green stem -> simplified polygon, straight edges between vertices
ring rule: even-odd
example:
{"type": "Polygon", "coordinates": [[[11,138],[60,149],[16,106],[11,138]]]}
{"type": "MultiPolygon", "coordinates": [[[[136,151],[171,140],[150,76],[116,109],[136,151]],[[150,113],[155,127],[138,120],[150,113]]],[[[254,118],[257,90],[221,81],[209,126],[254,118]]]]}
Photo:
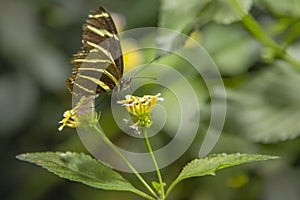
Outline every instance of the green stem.
{"type": "Polygon", "coordinates": [[[144,131],[144,136],[145,142],[152,159],[155,166],[155,167],[157,174],[158,179],[160,184],[161,195],[161,199],[164,200],[165,198],[164,185],[160,171],[159,167],[153,152],[149,139],[147,134],[147,130],[145,128],[144,131]]]}
{"type": "Polygon", "coordinates": [[[293,57],[288,54],[285,54],[282,59],[287,62],[291,64],[299,69],[300,69],[300,62],[293,57]]]}
{"type": "Polygon", "coordinates": [[[281,41],[281,46],[284,48],[286,48],[298,38],[300,34],[300,21],[297,20],[297,21],[291,24],[291,27],[287,33],[281,41]]]}
{"type": "Polygon", "coordinates": [[[242,23],[255,38],[264,45],[273,49],[278,57],[282,57],[285,53],[285,51],[268,35],[261,27],[253,17],[249,14],[246,14],[242,19],[242,23]]]}
{"type": "Polygon", "coordinates": [[[156,200],[154,198],[143,192],[139,190],[137,191],[133,190],[135,191],[131,191],[131,192],[136,194],[140,196],[146,198],[144,199],[152,200],[156,200]]]}
{"type": "Polygon", "coordinates": [[[173,189],[177,184],[177,183],[180,181],[176,179],[176,180],[172,182],[172,183],[169,187],[166,193],[165,198],[167,199],[169,195],[173,189]]]}
{"type": "Polygon", "coordinates": [[[249,14],[247,14],[242,18],[242,22],[245,28],[260,42],[267,47],[271,48],[274,52],[276,57],[281,59],[289,63],[299,70],[300,68],[300,62],[289,55],[287,53],[284,48],[283,48],[279,45],[265,32],[254,18],[249,14]]]}
{"type": "MultiPolygon", "coordinates": [[[[155,198],[157,198],[157,195],[152,189],[149,185],[142,177],[132,165],[124,156],[115,146],[103,133],[97,126],[94,126],[94,127],[98,133],[99,133],[102,138],[111,148],[125,163],[131,170],[142,183],[155,198]]],[[[153,200],[154,198],[142,192],[138,194],[148,199],[152,199],[153,200]]]]}

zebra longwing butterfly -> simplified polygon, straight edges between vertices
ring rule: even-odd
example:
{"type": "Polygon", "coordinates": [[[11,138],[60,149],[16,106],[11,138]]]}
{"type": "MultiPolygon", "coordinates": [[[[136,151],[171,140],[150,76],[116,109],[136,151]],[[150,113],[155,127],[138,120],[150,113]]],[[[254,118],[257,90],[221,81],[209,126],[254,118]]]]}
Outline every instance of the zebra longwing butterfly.
{"type": "Polygon", "coordinates": [[[117,85],[123,74],[123,60],[121,47],[116,27],[110,14],[101,6],[97,11],[91,12],[83,26],[82,45],[81,50],[73,56],[71,62],[74,66],[72,76],[66,80],[66,84],[69,91],[73,94],[87,96],[111,91],[117,85]]]}

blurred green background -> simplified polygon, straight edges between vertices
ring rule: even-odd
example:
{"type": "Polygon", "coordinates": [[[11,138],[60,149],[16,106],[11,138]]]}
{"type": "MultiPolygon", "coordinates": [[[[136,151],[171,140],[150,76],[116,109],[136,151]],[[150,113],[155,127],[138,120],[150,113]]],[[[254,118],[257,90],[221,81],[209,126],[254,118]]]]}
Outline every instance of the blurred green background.
{"type": "MultiPolygon", "coordinates": [[[[74,130],[66,129],[61,133],[57,130],[63,111],[71,107],[71,96],[65,87],[65,79],[70,76],[72,67],[69,63],[70,58],[81,46],[82,25],[90,10],[95,10],[101,5],[113,13],[121,15],[125,22],[124,30],[140,27],[161,25],[163,27],[173,28],[184,33],[189,34],[206,48],[218,66],[223,78],[227,91],[228,101],[227,116],[224,132],[212,152],[235,152],[268,154],[281,156],[280,160],[250,164],[220,171],[216,177],[207,177],[188,180],[179,184],[170,199],[212,200],[217,199],[238,199],[295,200],[300,199],[300,112],[300,84],[299,65],[275,58],[271,47],[267,47],[249,33],[243,24],[239,21],[225,2],[214,0],[211,4],[195,6],[195,0],[125,0],[96,1],[70,0],[59,1],[55,0],[42,1],[32,0],[0,0],[0,92],[1,182],[0,197],[5,200],[96,199],[141,199],[129,193],[102,191],[90,188],[86,186],[61,179],[37,167],[16,160],[15,155],[23,152],[46,151],[68,151],[87,152],[74,130]]],[[[246,0],[243,8],[251,13],[266,33],[276,41],[294,58],[300,62],[300,27],[299,23],[300,13],[300,3],[295,0],[276,2],[268,0],[246,0]]],[[[195,146],[180,159],[162,171],[168,184],[177,175],[184,164],[194,157],[195,146]]],[[[209,119],[208,109],[210,104],[208,94],[199,94],[203,119],[209,119]]],[[[186,71],[173,57],[162,60],[177,69],[186,71]]],[[[187,76],[196,87],[200,80],[186,72],[187,76]]],[[[208,122],[201,121],[199,133],[203,133],[208,122]]],[[[116,131],[114,139],[122,141],[122,137],[116,131]]],[[[145,174],[150,180],[155,179],[155,174],[145,174]]],[[[195,144],[202,144],[200,135],[195,144]]],[[[129,174],[124,175],[131,180],[136,180],[129,174]]]]}

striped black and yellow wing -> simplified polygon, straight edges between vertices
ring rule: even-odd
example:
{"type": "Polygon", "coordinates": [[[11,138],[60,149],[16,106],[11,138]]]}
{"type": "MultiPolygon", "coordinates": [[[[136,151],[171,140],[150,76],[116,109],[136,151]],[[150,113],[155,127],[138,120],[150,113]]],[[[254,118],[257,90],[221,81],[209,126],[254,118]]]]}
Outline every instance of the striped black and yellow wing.
{"type": "Polygon", "coordinates": [[[71,62],[74,66],[72,76],[66,80],[66,84],[68,89],[71,93],[86,96],[111,91],[116,85],[121,78],[123,73],[123,63],[122,52],[119,39],[115,25],[109,13],[104,8],[100,7],[97,11],[91,13],[83,26],[82,47],[78,53],[74,55],[71,62]]]}

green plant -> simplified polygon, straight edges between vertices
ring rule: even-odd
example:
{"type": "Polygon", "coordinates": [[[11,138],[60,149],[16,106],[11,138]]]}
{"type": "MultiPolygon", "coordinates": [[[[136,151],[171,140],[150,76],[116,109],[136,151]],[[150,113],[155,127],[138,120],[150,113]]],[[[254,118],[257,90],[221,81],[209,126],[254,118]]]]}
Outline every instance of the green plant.
{"type": "MultiPolygon", "coordinates": [[[[295,1],[281,1],[259,0],[255,1],[247,0],[243,1],[233,0],[222,1],[212,0],[203,1],[163,0],[160,15],[160,26],[174,29],[187,34],[198,32],[200,36],[199,40],[208,50],[216,61],[222,74],[226,77],[225,82],[228,89],[229,107],[237,109],[235,113],[229,113],[234,117],[235,126],[226,129],[226,132],[243,132],[250,140],[266,143],[282,141],[297,137],[299,133],[298,125],[291,120],[293,126],[282,125],[274,126],[287,119],[298,119],[299,114],[297,111],[299,98],[288,91],[298,91],[299,78],[295,72],[299,71],[300,64],[292,50],[297,48],[297,40],[299,33],[299,3],[295,1]],[[272,71],[264,71],[254,78],[245,75],[246,71],[258,62],[263,63],[263,65],[272,68],[272,71]],[[270,22],[259,22],[251,12],[251,8],[262,8],[269,11],[270,22]],[[287,106],[284,102],[274,102],[274,98],[282,95],[282,90],[290,102],[287,106]],[[254,112],[253,107],[257,108],[259,115],[251,116],[254,112]],[[249,90],[255,93],[249,95],[249,90]],[[290,110],[296,111],[290,115],[290,110]],[[281,89],[277,92],[274,88],[281,89]],[[225,38],[220,38],[219,34],[225,38]]],[[[42,153],[22,154],[18,156],[19,159],[35,163],[44,167],[62,177],[89,185],[93,187],[108,190],[129,191],[149,199],[162,198],[167,198],[177,183],[185,179],[198,176],[213,175],[217,170],[248,162],[259,160],[273,159],[278,157],[249,154],[225,154],[211,155],[206,158],[193,160],[185,166],[177,178],[166,188],[161,175],[157,169],[158,182],[153,182],[151,187],[133,167],[132,170],[145,187],[147,193],[138,189],[112,169],[87,155],[74,153],[46,152],[42,153]]],[[[145,141],[150,153],[152,152],[145,127],[140,132],[145,135],[145,141]]],[[[96,126],[92,126],[105,140],[106,136],[96,126]]]]}
{"type": "Polygon", "coordinates": [[[155,96],[147,95],[142,97],[130,96],[126,96],[125,100],[119,101],[127,110],[130,114],[134,122],[133,129],[144,135],[145,143],[150,154],[156,170],[158,181],[153,181],[151,187],[147,182],[127,159],[115,146],[99,128],[97,122],[98,116],[95,111],[91,99],[83,97],[81,101],[68,113],[72,113],[71,116],[65,114],[62,124],[74,128],[75,123],[76,127],[85,128],[90,128],[97,132],[101,137],[124,162],[140,181],[147,191],[147,193],[135,187],[112,168],[99,161],[94,159],[90,156],[85,154],[68,152],[64,153],[58,152],[48,152],[28,153],[17,155],[18,159],[36,164],[59,176],[70,180],[79,182],[99,189],[123,191],[129,191],[147,199],[159,199],[163,200],[168,198],[176,184],[185,179],[209,175],[214,175],[217,170],[250,162],[264,160],[279,158],[275,156],[271,156],[252,154],[218,154],[209,156],[205,158],[193,160],[186,165],[176,179],[172,182],[170,186],[165,190],[166,185],[161,174],[160,170],[152,149],[149,138],[147,134],[147,128],[152,124],[150,112],[158,100],[164,101],[160,94],[155,96]],[[84,112],[78,111],[84,109],[84,112]],[[67,123],[71,120],[72,123],[67,123]]]}

